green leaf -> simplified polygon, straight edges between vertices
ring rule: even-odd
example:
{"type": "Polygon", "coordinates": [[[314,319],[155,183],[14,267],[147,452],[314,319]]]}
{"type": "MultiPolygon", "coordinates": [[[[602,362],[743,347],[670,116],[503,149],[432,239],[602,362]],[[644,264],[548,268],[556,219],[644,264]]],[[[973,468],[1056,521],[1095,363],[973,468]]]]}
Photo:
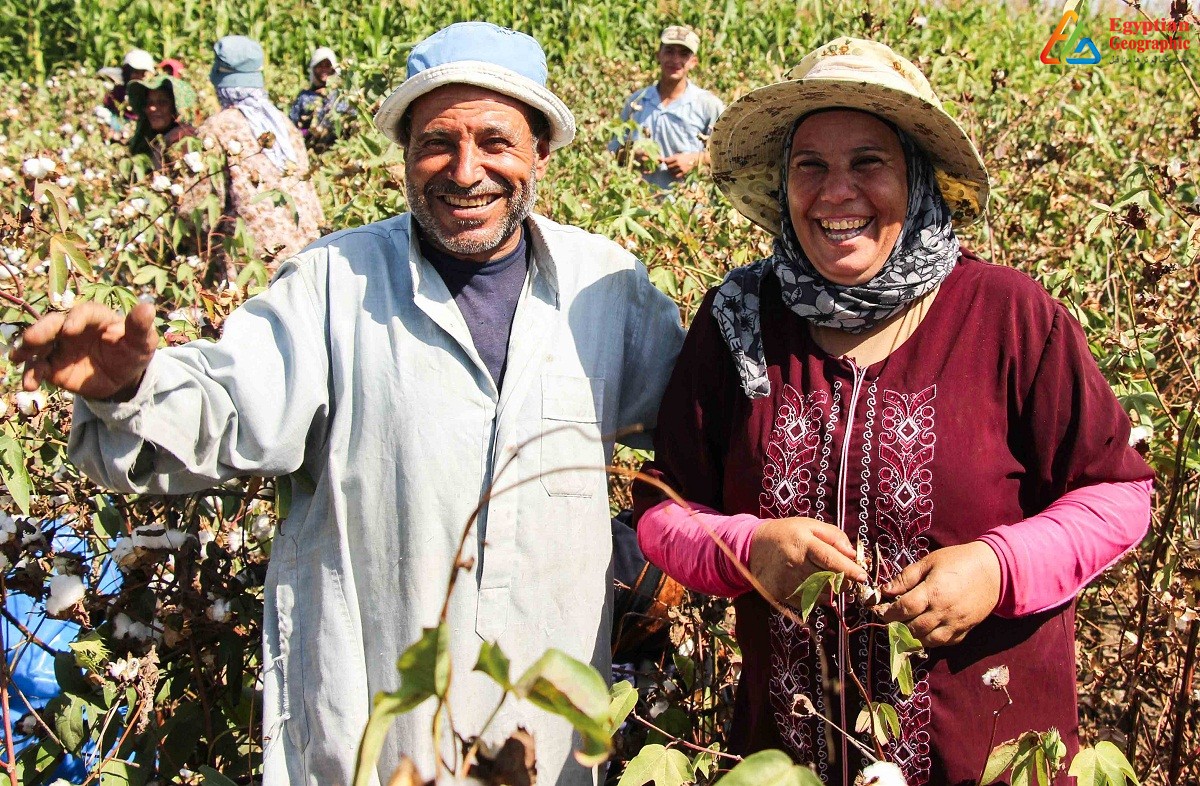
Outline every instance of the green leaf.
{"type": "Polygon", "coordinates": [[[608,726],[610,737],[618,729],[635,707],[639,697],[637,689],[627,679],[613,685],[610,691],[610,700],[608,720],[608,726]]]}
{"type": "Polygon", "coordinates": [[[67,199],[66,195],[58,186],[48,183],[39,183],[37,189],[40,195],[44,195],[54,215],[60,231],[65,231],[70,222],[66,203],[67,199]]]}
{"type": "Polygon", "coordinates": [[[514,692],[539,708],[568,720],[581,735],[584,743],[584,751],[575,755],[584,766],[594,766],[606,758],[611,744],[610,736],[607,732],[610,701],[608,690],[603,678],[588,664],[573,658],[560,650],[550,649],[529,668],[514,685],[514,692]]]}
{"type": "Polygon", "coordinates": [[[830,571],[818,571],[809,575],[800,585],[786,600],[793,605],[798,607],[802,619],[806,620],[828,587],[835,593],[840,592],[844,578],[844,574],[830,571]]]}
{"type": "Polygon", "coordinates": [[[29,516],[32,483],[25,464],[24,452],[20,442],[7,432],[0,432],[0,476],[10,495],[24,514],[29,516]]]}
{"type": "Polygon", "coordinates": [[[872,713],[865,706],[860,712],[855,723],[855,731],[859,733],[871,733],[881,745],[887,744],[890,739],[898,739],[900,735],[900,724],[898,714],[892,705],[880,702],[874,705],[874,723],[872,723],[872,713]]]}
{"type": "Polygon", "coordinates": [[[359,744],[354,780],[355,786],[366,786],[370,783],[385,737],[394,717],[407,712],[434,696],[444,697],[449,682],[450,660],[448,653],[449,628],[443,623],[437,627],[424,629],[421,638],[407,649],[398,660],[397,666],[401,679],[401,686],[393,693],[379,693],[374,700],[374,706],[359,744]]]}
{"type": "Polygon", "coordinates": [[[693,772],[691,764],[687,756],[678,750],[660,745],[646,745],[628,764],[616,786],[641,786],[648,783],[653,783],[657,786],[678,786],[693,779],[693,772]]]}
{"type": "Polygon", "coordinates": [[[61,694],[46,707],[53,718],[52,725],[58,738],[68,752],[78,752],[86,736],[86,729],[83,717],[84,702],[77,697],[67,694],[61,694]]]}
{"type": "Polygon", "coordinates": [[[398,660],[397,665],[401,680],[400,688],[390,696],[396,699],[400,708],[395,714],[401,714],[414,708],[429,698],[436,696],[444,696],[449,681],[450,661],[448,653],[449,628],[447,624],[443,623],[437,627],[423,629],[422,636],[403,653],[398,660]]]}
{"type": "Polygon", "coordinates": [[[1017,740],[1017,751],[1012,765],[1011,786],[1031,786],[1035,781],[1038,762],[1038,755],[1041,751],[1039,735],[1035,732],[1030,731],[1022,734],[1017,740]]]}
{"type": "Polygon", "coordinates": [[[890,657],[890,666],[892,679],[896,680],[903,694],[910,695],[914,688],[914,680],[910,658],[914,654],[919,654],[923,653],[922,645],[915,639],[907,625],[901,622],[893,622],[888,624],[888,633],[890,657]]]}
{"type": "MultiPolygon", "coordinates": [[[[105,762],[100,771],[100,786],[133,786],[145,778],[138,778],[138,768],[132,767],[125,761],[113,758],[105,762]]],[[[207,779],[202,783],[210,783],[207,779]]],[[[225,783],[231,783],[226,779],[225,783]]]]}
{"type": "Polygon", "coordinates": [[[1069,771],[1069,775],[1076,777],[1078,786],[1125,786],[1128,782],[1138,786],[1139,781],[1133,768],[1121,750],[1111,742],[1102,741],[1093,748],[1082,748],[1072,762],[1069,771]]]}
{"type": "Polygon", "coordinates": [[[200,766],[196,771],[203,777],[202,784],[214,786],[237,786],[235,782],[222,774],[210,766],[200,766]]]}
{"type": "Polygon", "coordinates": [[[490,677],[507,692],[513,689],[510,677],[510,662],[497,643],[484,641],[480,648],[474,670],[485,674],[490,677]]]}
{"type": "Polygon", "coordinates": [[[381,693],[376,695],[373,708],[359,743],[353,782],[353,786],[370,786],[376,769],[376,765],[385,739],[394,717],[409,711],[416,705],[399,696],[398,693],[381,693]]]}
{"type": "Polygon", "coordinates": [[[69,260],[76,269],[90,277],[92,273],[92,266],[84,254],[79,243],[72,240],[70,236],[55,234],[50,237],[49,244],[50,255],[52,260],[69,260]]]}
{"type": "Polygon", "coordinates": [[[739,763],[717,782],[721,786],[823,786],[821,779],[809,768],[794,764],[788,755],[778,750],[765,750],[752,754],[739,763]]]}

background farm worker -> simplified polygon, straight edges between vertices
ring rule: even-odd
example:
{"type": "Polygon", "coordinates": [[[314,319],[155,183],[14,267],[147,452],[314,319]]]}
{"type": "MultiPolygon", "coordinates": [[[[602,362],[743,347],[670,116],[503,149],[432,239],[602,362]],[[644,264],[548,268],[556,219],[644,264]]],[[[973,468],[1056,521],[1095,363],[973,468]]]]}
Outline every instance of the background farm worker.
{"type": "Polygon", "coordinates": [[[137,126],[129,144],[130,154],[149,156],[155,169],[161,168],[167,150],[184,138],[196,136],[196,129],[188,122],[196,102],[196,93],[186,81],[162,74],[145,79],[131,82],[128,87],[128,102],[137,115],[137,126]]]}
{"type": "Polygon", "coordinates": [[[127,87],[130,82],[142,79],[152,74],[155,70],[156,64],[154,58],[147,51],[140,49],[132,49],[125,55],[121,68],[121,82],[108,91],[103,100],[103,104],[114,117],[121,117],[128,121],[137,121],[137,115],[126,103],[127,87]]]}
{"type": "MultiPolygon", "coordinates": [[[[240,218],[254,241],[257,252],[281,260],[298,252],[319,236],[325,215],[309,177],[309,162],[301,135],[282,112],[273,105],[264,87],[263,51],[258,42],[243,36],[226,36],[214,45],[215,60],[209,76],[223,110],[203,122],[196,132],[202,140],[210,140],[224,152],[225,166],[220,176],[204,178],[182,196],[178,208],[180,216],[192,215],[210,194],[215,194],[224,211],[217,234],[231,236],[240,218]],[[274,198],[267,192],[276,192],[288,198],[274,198]]],[[[226,276],[235,277],[237,271],[227,267],[226,276]]]]}
{"type": "Polygon", "coordinates": [[[329,87],[327,83],[330,77],[339,72],[336,54],[329,47],[317,47],[311,55],[308,70],[310,85],[297,96],[290,109],[289,118],[301,131],[309,147],[318,150],[326,148],[336,140],[340,126],[347,121],[350,111],[349,103],[340,98],[339,91],[329,87]]]}
{"type": "Polygon", "coordinates": [[[767,605],[683,508],[638,483],[639,539],[648,557],[686,586],[734,597],[743,663],[729,747],[737,753],[778,746],[818,768],[829,785],[849,786],[861,762],[841,734],[827,739],[823,720],[791,709],[798,693],[843,728],[851,727],[864,701],[848,671],[899,714],[900,735],[882,748],[913,785],[974,783],[988,756],[999,683],[1005,681],[1014,705],[1000,715],[994,741],[1004,741],[1030,729],[1058,728],[1072,758],[1078,747],[1073,601],[1079,589],[1141,539],[1149,523],[1152,472],[1129,443],[1130,420],[1105,382],[1070,311],[1023,273],[987,262],[961,246],[954,229],[978,219],[987,204],[989,181],[979,153],[915,66],[880,43],[840,37],[810,53],[780,82],[750,92],[724,112],[710,143],[714,179],[740,212],[776,237],[773,256],[732,272],[706,296],[690,331],[659,412],[653,473],[691,501],[775,599],[786,599],[812,572],[826,570],[881,590],[889,609],[850,590],[801,625],[767,605]],[[929,654],[914,661],[914,691],[905,697],[890,677],[887,627],[865,623],[906,622],[929,654]],[[840,637],[836,608],[854,633],[840,637]],[[821,647],[832,672],[822,681],[821,647]]]}
{"type": "Polygon", "coordinates": [[[658,82],[634,93],[627,100],[620,114],[621,120],[636,122],[639,131],[629,131],[623,139],[614,139],[608,147],[623,156],[633,155],[650,170],[644,176],[647,181],[664,188],[673,186],[697,166],[707,160],[706,141],[725,105],[718,97],[694,84],[687,76],[698,63],[699,35],[689,27],[674,24],[662,31],[657,57],[660,73],[658,82]]]}
{"type": "MultiPolygon", "coordinates": [[[[48,382],[78,392],[70,450],[75,461],[100,483],[130,491],[182,494],[246,474],[278,476],[296,473],[290,515],[273,542],[264,621],[264,784],[348,784],[373,695],[397,688],[396,659],[438,616],[461,534],[503,465],[501,485],[522,484],[484,503],[469,540],[474,565],[456,586],[448,608],[454,675],[451,708],[457,730],[469,736],[479,729],[498,701],[499,688],[473,668],[482,641],[498,641],[517,675],[552,646],[608,671],[611,533],[604,467],[613,447],[609,436],[635,424],[650,425],[683,335],[676,306],[653,286],[639,261],[607,239],[531,213],[552,154],[575,137],[575,117],[549,89],[543,49],[529,36],[482,22],[453,24],[419,43],[408,56],[408,78],[387,97],[375,119],[379,130],[406,150],[406,190],[412,212],[331,235],[282,264],[271,286],[227,318],[223,340],[158,350],[151,305],[141,304],[126,317],[90,302],[29,327],[14,361],[28,361],[24,385],[48,382]]],[[[505,703],[489,735],[504,738],[522,724],[535,734],[539,783],[592,785],[595,773],[574,761],[568,724],[521,702],[505,703]]],[[[430,702],[395,722],[377,772],[385,784],[402,752],[414,756],[424,773],[434,773],[430,702]]]]}

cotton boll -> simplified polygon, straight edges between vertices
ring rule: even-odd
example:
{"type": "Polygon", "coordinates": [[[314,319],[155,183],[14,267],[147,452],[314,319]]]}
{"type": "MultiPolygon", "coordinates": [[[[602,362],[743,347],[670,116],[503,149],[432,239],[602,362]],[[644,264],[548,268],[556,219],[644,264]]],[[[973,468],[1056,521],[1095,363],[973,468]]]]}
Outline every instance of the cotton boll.
{"type": "Polygon", "coordinates": [[[5,182],[13,180],[15,176],[15,172],[8,166],[0,167],[0,181],[5,181],[5,182]]]}
{"type": "Polygon", "coordinates": [[[53,306],[66,310],[73,306],[76,296],[73,290],[67,289],[60,293],[54,292],[50,293],[50,301],[53,306]]]}
{"type": "Polygon", "coordinates": [[[46,408],[46,396],[40,389],[32,392],[20,391],[15,394],[15,398],[18,409],[22,414],[30,417],[34,416],[46,408]]]}
{"type": "Polygon", "coordinates": [[[256,517],[251,525],[251,533],[255,539],[261,542],[271,538],[274,531],[274,526],[269,515],[263,514],[256,517]]]}
{"type": "Polygon", "coordinates": [[[153,178],[150,185],[151,189],[157,192],[165,192],[171,187],[171,180],[162,174],[156,174],[153,178]]]}
{"type": "Polygon", "coordinates": [[[54,171],[56,167],[56,163],[51,159],[44,157],[35,157],[26,160],[22,166],[22,172],[28,177],[38,180],[44,178],[54,171]]]}
{"type": "Polygon", "coordinates": [[[240,142],[236,140],[230,140],[226,146],[227,151],[234,156],[240,155],[243,149],[240,142]]]}
{"type": "Polygon", "coordinates": [[[200,173],[203,169],[203,161],[201,155],[198,151],[194,151],[184,154],[183,161],[192,173],[200,173]]]}
{"type": "Polygon", "coordinates": [[[49,580],[50,593],[46,601],[47,613],[51,616],[58,616],[78,603],[84,596],[85,588],[82,577],[74,575],[56,575],[49,580]]]}
{"type": "Polygon", "coordinates": [[[17,521],[4,512],[0,511],[0,545],[8,543],[17,533],[17,521]]]}
{"type": "Polygon", "coordinates": [[[132,539],[128,537],[123,537],[116,541],[111,550],[111,558],[117,563],[118,567],[124,569],[132,566],[136,561],[135,545],[132,539]]]}
{"type": "Polygon", "coordinates": [[[1147,443],[1153,438],[1153,428],[1148,425],[1140,425],[1131,428],[1128,443],[1131,446],[1136,446],[1142,443],[1147,443]]]}
{"type": "Polygon", "coordinates": [[[226,599],[215,599],[206,611],[206,616],[211,620],[218,623],[228,622],[231,617],[231,602],[226,599]]]}
{"type": "Polygon", "coordinates": [[[873,763],[862,770],[854,781],[854,786],[909,786],[900,768],[891,762],[882,761],[873,763]]]}

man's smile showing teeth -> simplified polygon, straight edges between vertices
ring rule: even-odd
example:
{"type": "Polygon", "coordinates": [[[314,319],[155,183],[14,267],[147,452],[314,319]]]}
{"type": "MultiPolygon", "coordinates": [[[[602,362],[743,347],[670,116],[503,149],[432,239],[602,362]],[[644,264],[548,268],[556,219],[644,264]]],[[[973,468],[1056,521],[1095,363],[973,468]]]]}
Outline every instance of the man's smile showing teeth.
{"type": "Polygon", "coordinates": [[[869,218],[856,218],[852,219],[840,219],[836,220],[818,219],[817,221],[825,235],[836,242],[847,240],[857,236],[871,224],[873,219],[869,218]]]}
{"type": "Polygon", "coordinates": [[[497,194],[486,194],[478,196],[468,197],[446,195],[442,195],[441,199],[452,207],[463,208],[476,208],[486,206],[498,198],[497,194]]]}

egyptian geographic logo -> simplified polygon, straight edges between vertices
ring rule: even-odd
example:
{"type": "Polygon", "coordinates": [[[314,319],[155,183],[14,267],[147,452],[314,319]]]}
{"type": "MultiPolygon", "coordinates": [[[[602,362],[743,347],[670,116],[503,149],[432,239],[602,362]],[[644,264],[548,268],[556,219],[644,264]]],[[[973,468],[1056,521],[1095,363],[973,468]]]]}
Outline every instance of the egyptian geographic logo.
{"type": "Polygon", "coordinates": [[[1066,57],[1066,63],[1073,65],[1094,65],[1101,62],[1101,56],[1098,48],[1091,38],[1082,35],[1083,26],[1079,24],[1079,16],[1076,9],[1080,0],[1067,0],[1063,15],[1042,51],[1040,57],[1041,62],[1048,65],[1061,65],[1062,61],[1051,52],[1059,42],[1066,42],[1065,50],[1073,53],[1066,57]]]}

